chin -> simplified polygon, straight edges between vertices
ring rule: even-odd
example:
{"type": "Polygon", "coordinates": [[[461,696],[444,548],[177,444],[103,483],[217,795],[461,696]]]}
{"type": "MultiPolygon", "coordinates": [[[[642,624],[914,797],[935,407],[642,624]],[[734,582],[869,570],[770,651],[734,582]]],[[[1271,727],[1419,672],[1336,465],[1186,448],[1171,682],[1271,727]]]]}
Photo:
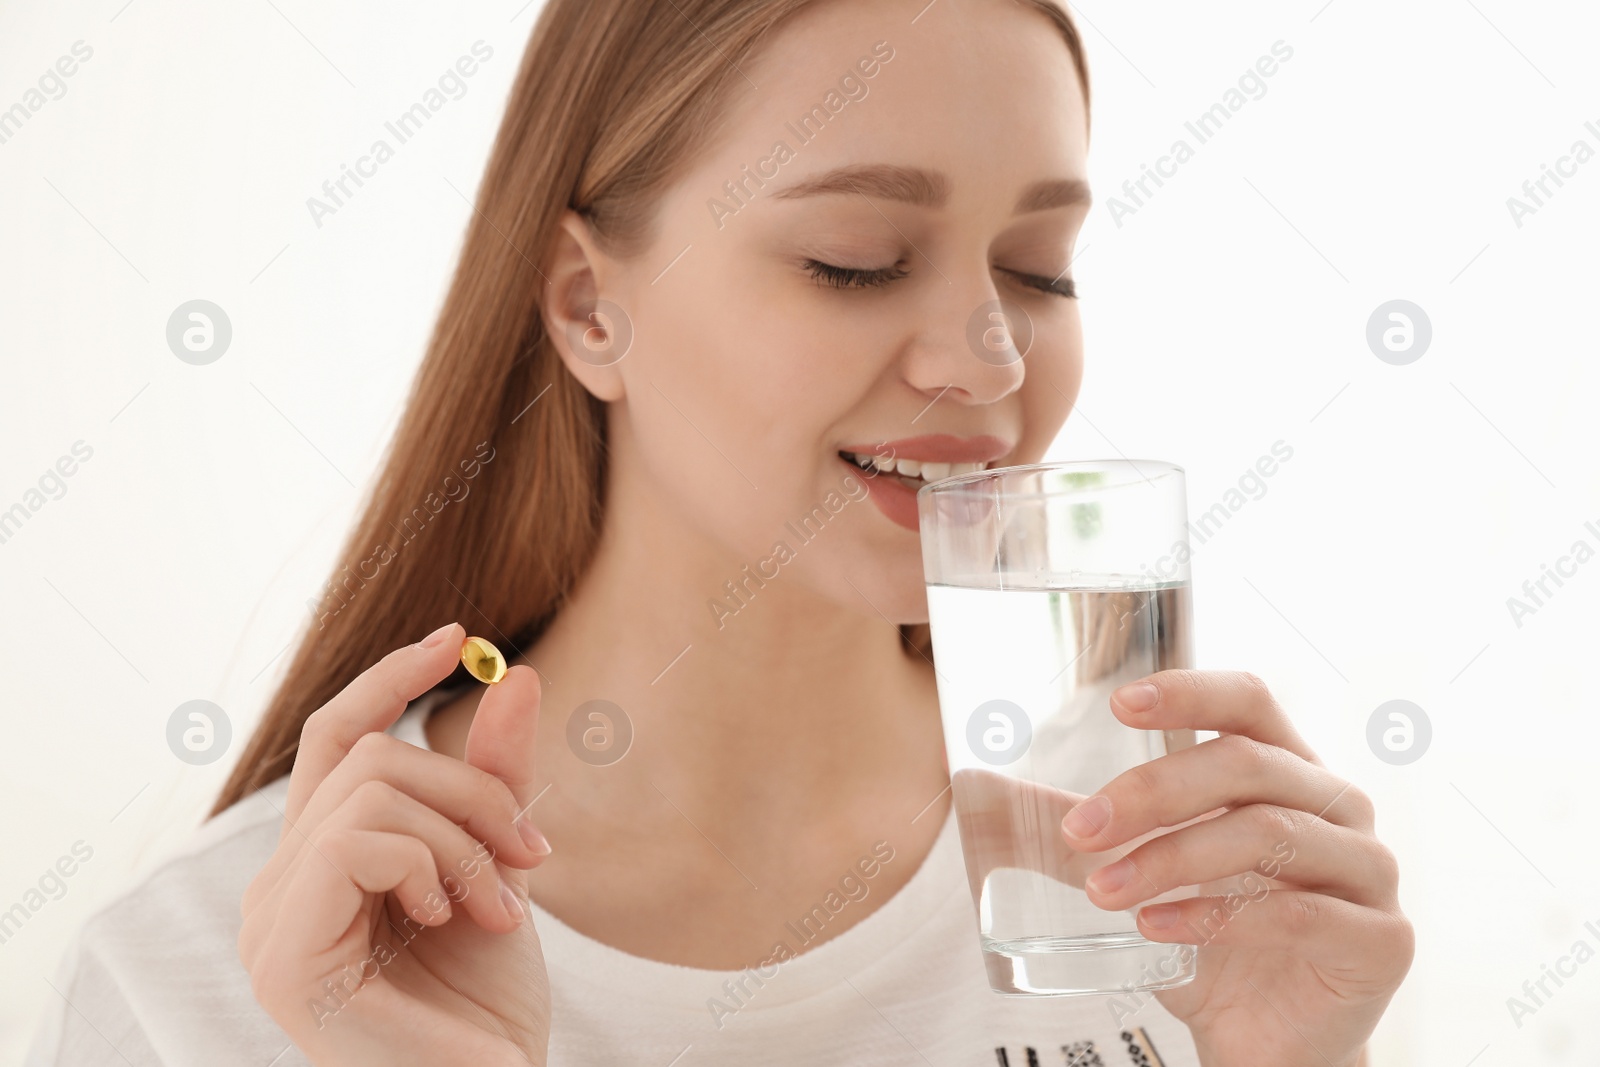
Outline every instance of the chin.
{"type": "Polygon", "coordinates": [[[844,567],[844,572],[850,579],[842,588],[844,602],[863,612],[898,625],[927,624],[929,613],[919,554],[911,557],[909,567],[904,553],[887,554],[880,550],[865,550],[844,567]]]}

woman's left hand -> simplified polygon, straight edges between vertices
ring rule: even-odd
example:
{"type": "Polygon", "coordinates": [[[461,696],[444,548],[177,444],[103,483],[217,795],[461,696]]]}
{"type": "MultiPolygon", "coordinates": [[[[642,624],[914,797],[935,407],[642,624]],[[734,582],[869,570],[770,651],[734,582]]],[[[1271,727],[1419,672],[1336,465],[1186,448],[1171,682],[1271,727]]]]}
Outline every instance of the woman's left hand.
{"type": "Polygon", "coordinates": [[[1398,905],[1396,857],[1374,836],[1374,808],[1366,794],[1324,768],[1259,678],[1239,672],[1167,670],[1116,690],[1110,704],[1119,721],[1144,730],[1216,730],[1220,736],[1128,770],[1071,811],[1062,823],[1068,845],[1080,852],[1105,852],[1220,810],[1219,814],[1149,840],[1087,879],[1090,902],[1109,910],[1126,910],[1179,886],[1200,885],[1202,894],[1219,891],[1208,883],[1229,879],[1234,892],[1146,906],[1138,913],[1138,929],[1150,941],[1200,946],[1194,982],[1156,994],[1165,1007],[1189,1026],[1204,1065],[1215,1067],[1270,1063],[1276,1067],[1353,1067],[1413,958],[1414,931],[1398,905]]]}

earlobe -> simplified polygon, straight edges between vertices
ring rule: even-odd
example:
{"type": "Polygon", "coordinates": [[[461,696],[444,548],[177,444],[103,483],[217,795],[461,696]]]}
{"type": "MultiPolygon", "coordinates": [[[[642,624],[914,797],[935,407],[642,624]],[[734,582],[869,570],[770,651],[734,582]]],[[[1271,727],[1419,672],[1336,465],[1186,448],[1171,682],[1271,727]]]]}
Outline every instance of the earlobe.
{"type": "Polygon", "coordinates": [[[594,397],[607,402],[621,399],[626,391],[618,365],[631,348],[633,337],[632,321],[623,308],[599,294],[603,279],[612,273],[612,262],[597,245],[585,219],[570,208],[564,213],[555,234],[544,272],[547,283],[542,288],[541,313],[550,342],[570,372],[594,397]]]}

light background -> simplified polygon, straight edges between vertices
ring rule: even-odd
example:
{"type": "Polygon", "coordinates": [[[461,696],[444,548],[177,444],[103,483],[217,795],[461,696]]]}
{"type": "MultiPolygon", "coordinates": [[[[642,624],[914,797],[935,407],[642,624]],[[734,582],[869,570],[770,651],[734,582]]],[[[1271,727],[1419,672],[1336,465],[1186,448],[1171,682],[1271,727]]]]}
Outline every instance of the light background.
{"type": "MultiPolygon", "coordinates": [[[[1593,5],[1466,0],[1108,4],[1075,7],[1089,48],[1095,98],[1091,176],[1098,198],[1076,263],[1090,353],[1081,404],[1051,454],[1161,456],[1189,469],[1191,514],[1200,515],[1281,439],[1294,455],[1195,555],[1200,665],[1249,669],[1266,678],[1327,762],[1377,798],[1382,836],[1402,857],[1404,902],[1419,931],[1418,961],[1377,1036],[1378,1064],[1440,1067],[1600,1063],[1600,963],[1588,963],[1519,1027],[1505,1003],[1581,938],[1600,948],[1594,827],[1596,703],[1584,679],[1595,652],[1600,560],[1586,564],[1519,627],[1506,602],[1579,540],[1600,548],[1594,421],[1600,160],[1589,162],[1519,227],[1506,200],[1581,139],[1600,150],[1599,16],[1593,5]],[[1280,39],[1294,56],[1136,212],[1114,221],[1108,200],[1158,156],[1280,39]],[[1365,323],[1378,304],[1400,297],[1426,310],[1434,339],[1418,362],[1394,367],[1368,349],[1365,323]],[[1372,709],[1395,697],[1415,701],[1432,720],[1432,746],[1409,766],[1381,762],[1365,740],[1372,709]]],[[[197,822],[266,699],[388,435],[442,295],[536,3],[104,2],[0,5],[0,110],[11,106],[78,39],[94,54],[0,151],[0,510],[12,506],[79,439],[94,454],[0,551],[0,658],[8,701],[0,759],[0,911],[15,903],[80,839],[94,856],[0,951],[0,1060],[17,1057],[46,998],[57,956],[82,920],[197,822]],[[315,227],[305,204],[481,38],[495,55],[347,205],[315,227]],[[195,697],[221,704],[234,724],[231,758],[197,769],[175,759],[164,738],[172,709],[195,697]],[[233,322],[233,346],[212,366],[182,364],[165,346],[167,316],[194,297],[218,302],[233,322]]]]}

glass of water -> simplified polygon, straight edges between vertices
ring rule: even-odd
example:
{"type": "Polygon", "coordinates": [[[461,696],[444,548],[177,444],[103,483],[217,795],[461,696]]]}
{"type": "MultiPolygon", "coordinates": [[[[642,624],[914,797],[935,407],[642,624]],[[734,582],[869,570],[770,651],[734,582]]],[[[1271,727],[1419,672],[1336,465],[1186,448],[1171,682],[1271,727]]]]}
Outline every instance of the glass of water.
{"type": "MultiPolygon", "coordinates": [[[[919,519],[938,691],[954,801],[990,986],[1000,993],[1068,995],[1152,990],[1178,986],[1194,978],[1194,947],[1153,943],[1139,935],[1133,911],[1105,911],[1090,903],[1083,888],[1086,875],[1130,852],[1148,837],[1102,853],[1076,853],[1067,844],[1059,824],[1071,807],[1126,770],[1195,742],[1193,731],[1145,731],[1119,723],[1108,706],[1111,690],[1162,669],[1192,666],[1189,553],[1183,469],[1157,460],[1110,460],[999,468],[937,481],[918,492],[919,519]]],[[[1140,904],[1196,895],[1192,885],[1140,904]]]]}

